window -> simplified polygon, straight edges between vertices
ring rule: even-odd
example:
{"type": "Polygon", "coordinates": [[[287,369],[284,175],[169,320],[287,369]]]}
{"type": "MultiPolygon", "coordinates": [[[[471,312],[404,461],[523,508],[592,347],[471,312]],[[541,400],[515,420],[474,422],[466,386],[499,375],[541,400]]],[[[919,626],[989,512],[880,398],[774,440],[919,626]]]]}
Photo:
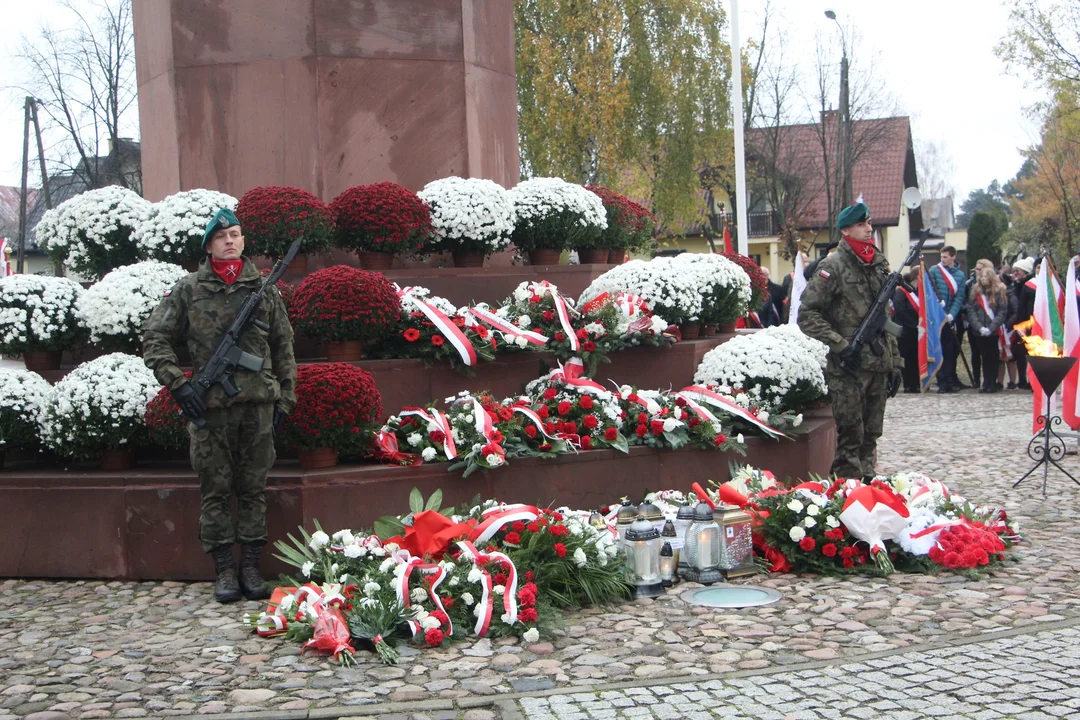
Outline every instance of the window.
{"type": "Polygon", "coordinates": [[[748,256],[755,262],[753,263],[755,263],[760,266],[761,264],[761,255],[759,254],[752,254],[748,256]]]}

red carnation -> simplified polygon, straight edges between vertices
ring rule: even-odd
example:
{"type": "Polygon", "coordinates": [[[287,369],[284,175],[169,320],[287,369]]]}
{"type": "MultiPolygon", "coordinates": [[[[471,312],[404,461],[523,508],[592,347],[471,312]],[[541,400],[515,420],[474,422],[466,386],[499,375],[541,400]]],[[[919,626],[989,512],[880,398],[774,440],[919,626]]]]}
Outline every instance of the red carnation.
{"type": "Polygon", "coordinates": [[[638,437],[644,437],[648,432],[648,428],[644,424],[640,424],[636,427],[635,432],[638,437]]]}
{"type": "Polygon", "coordinates": [[[447,609],[452,609],[455,603],[453,597],[449,595],[441,598],[443,606],[447,609]]]}
{"type": "Polygon", "coordinates": [[[542,419],[546,420],[549,416],[549,408],[545,405],[541,405],[537,411],[537,415],[542,419]]]}
{"type": "Polygon", "coordinates": [[[441,431],[437,430],[433,431],[429,434],[429,441],[435,444],[439,444],[443,443],[445,439],[445,434],[441,431]]]}
{"type": "Polygon", "coordinates": [[[570,421],[564,423],[562,431],[566,433],[573,434],[577,434],[578,428],[575,422],[570,421]]]}
{"type": "Polygon", "coordinates": [[[441,645],[444,639],[444,635],[441,629],[428,629],[424,636],[425,642],[428,647],[435,647],[441,645]]]}
{"type": "Polygon", "coordinates": [[[555,543],[553,547],[555,554],[560,558],[565,558],[567,550],[565,545],[561,543],[555,543]]]}
{"type": "Polygon", "coordinates": [[[699,426],[702,422],[700,418],[696,416],[691,416],[688,421],[688,426],[691,428],[695,428],[699,426]]]}
{"type": "Polygon", "coordinates": [[[837,553],[837,549],[834,543],[826,543],[821,548],[821,553],[827,557],[834,557],[837,553]]]}
{"type": "Polygon", "coordinates": [[[663,422],[659,420],[655,420],[650,423],[650,428],[653,435],[657,436],[662,435],[663,431],[663,422]]]}
{"type": "Polygon", "coordinates": [[[557,411],[560,416],[565,416],[569,413],[572,408],[572,404],[568,401],[561,401],[557,407],[557,411]]]}
{"type": "Polygon", "coordinates": [[[507,581],[507,575],[502,573],[498,573],[492,576],[492,580],[495,585],[505,585],[507,581]]]}
{"type": "Polygon", "coordinates": [[[508,532],[505,537],[505,542],[511,544],[516,545],[520,544],[521,538],[519,532],[508,532]]]}
{"type": "Polygon", "coordinates": [[[557,389],[549,387],[544,392],[543,397],[547,400],[553,400],[557,394],[557,389]]]}
{"type": "Polygon", "coordinates": [[[648,422],[648,418],[647,414],[642,412],[638,414],[637,418],[637,422],[643,424],[648,422]]]}
{"type": "Polygon", "coordinates": [[[520,521],[516,521],[511,525],[511,529],[516,532],[520,532],[524,531],[526,526],[524,522],[520,521]]]}
{"type": "Polygon", "coordinates": [[[843,567],[850,568],[854,567],[855,563],[853,559],[849,557],[847,557],[842,560],[843,567]]]}
{"type": "Polygon", "coordinates": [[[531,439],[535,438],[537,436],[538,432],[534,425],[525,426],[523,431],[526,436],[531,439]]]}
{"type": "Polygon", "coordinates": [[[556,537],[560,537],[567,536],[569,532],[568,528],[562,525],[551,525],[549,528],[549,532],[556,537]]]}
{"type": "Polygon", "coordinates": [[[589,410],[593,408],[594,402],[590,395],[584,395],[580,398],[579,403],[580,407],[585,410],[589,410]]]}
{"type": "Polygon", "coordinates": [[[799,542],[799,546],[803,551],[808,552],[812,551],[815,547],[816,543],[814,539],[810,537],[805,537],[799,542]]]}
{"type": "Polygon", "coordinates": [[[608,427],[604,433],[604,439],[609,442],[612,442],[616,440],[618,436],[618,430],[614,427],[608,427]]]}
{"type": "Polygon", "coordinates": [[[449,619],[448,615],[444,612],[440,610],[436,610],[428,614],[432,617],[439,621],[440,625],[444,626],[449,623],[449,619]]]}
{"type": "Polygon", "coordinates": [[[535,608],[529,607],[521,609],[518,614],[518,619],[524,623],[535,623],[538,619],[538,614],[535,608]]]}
{"type": "Polygon", "coordinates": [[[557,425],[553,422],[549,421],[544,423],[544,429],[547,434],[550,435],[557,432],[557,425]]]}
{"type": "Polygon", "coordinates": [[[417,329],[413,328],[409,328],[404,331],[403,336],[407,342],[414,342],[420,338],[420,333],[417,329]]]}
{"type": "Polygon", "coordinates": [[[582,450],[588,450],[592,449],[592,439],[588,436],[580,436],[580,443],[582,450]]]}
{"type": "Polygon", "coordinates": [[[536,604],[536,593],[525,589],[519,590],[518,596],[519,604],[523,607],[530,607],[536,604]]]}
{"type": "MultiPolygon", "coordinates": [[[[532,571],[526,571],[525,578],[530,584],[534,576],[532,571]]],[[[521,589],[524,590],[531,588],[530,587],[529,583],[521,589]]],[[[532,584],[532,592],[536,593],[536,586],[532,584]]]]}
{"type": "Polygon", "coordinates": [[[539,532],[541,528],[539,524],[535,522],[530,522],[532,523],[527,524],[526,528],[529,532],[534,533],[539,532]]]}
{"type": "Polygon", "coordinates": [[[721,445],[727,441],[727,438],[725,434],[721,433],[721,434],[716,435],[714,441],[717,446],[721,445]]]}
{"type": "Polygon", "coordinates": [[[582,421],[582,425],[586,428],[590,429],[594,429],[599,426],[599,421],[596,415],[591,414],[584,417],[582,421]]]}
{"type": "Polygon", "coordinates": [[[431,339],[432,344],[436,346],[442,346],[446,340],[440,335],[434,334],[431,339]]]}
{"type": "Polygon", "coordinates": [[[551,322],[555,319],[555,314],[550,310],[546,310],[542,314],[542,318],[546,321],[551,322]]]}
{"type": "Polygon", "coordinates": [[[576,335],[579,340],[585,340],[588,336],[588,332],[583,328],[577,330],[576,335]]]}
{"type": "Polygon", "coordinates": [[[554,337],[556,341],[560,342],[564,341],[566,337],[564,333],[560,331],[556,331],[554,337]]]}
{"type": "Polygon", "coordinates": [[[583,350],[587,352],[593,352],[596,348],[595,342],[591,341],[587,341],[582,344],[583,350]]]}

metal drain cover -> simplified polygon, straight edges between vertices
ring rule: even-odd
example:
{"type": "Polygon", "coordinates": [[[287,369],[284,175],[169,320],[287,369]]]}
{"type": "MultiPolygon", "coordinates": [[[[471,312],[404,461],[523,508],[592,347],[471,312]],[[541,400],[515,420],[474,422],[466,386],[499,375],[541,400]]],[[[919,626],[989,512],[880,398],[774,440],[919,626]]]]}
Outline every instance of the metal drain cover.
{"type": "Polygon", "coordinates": [[[772,604],[782,598],[781,593],[773,589],[750,586],[726,586],[702,588],[687,590],[681,595],[681,599],[691,604],[719,608],[742,608],[772,604]]]}

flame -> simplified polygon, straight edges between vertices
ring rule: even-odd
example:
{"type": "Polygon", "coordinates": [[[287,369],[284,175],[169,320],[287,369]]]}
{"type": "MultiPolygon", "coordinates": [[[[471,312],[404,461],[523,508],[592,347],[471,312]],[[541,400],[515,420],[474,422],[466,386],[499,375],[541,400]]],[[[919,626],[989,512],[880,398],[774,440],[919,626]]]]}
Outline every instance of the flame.
{"type": "Polygon", "coordinates": [[[1024,335],[1033,327],[1034,321],[1033,317],[1021,323],[1014,324],[1014,329],[1019,331],[1024,343],[1028,356],[1047,357],[1062,357],[1063,353],[1061,348],[1051,341],[1039,336],[1024,335]]]}
{"type": "Polygon", "coordinates": [[[1034,322],[1033,318],[1029,318],[1029,319],[1023,322],[1014,325],[1014,329],[1023,333],[1025,333],[1032,328],[1034,322]]]}

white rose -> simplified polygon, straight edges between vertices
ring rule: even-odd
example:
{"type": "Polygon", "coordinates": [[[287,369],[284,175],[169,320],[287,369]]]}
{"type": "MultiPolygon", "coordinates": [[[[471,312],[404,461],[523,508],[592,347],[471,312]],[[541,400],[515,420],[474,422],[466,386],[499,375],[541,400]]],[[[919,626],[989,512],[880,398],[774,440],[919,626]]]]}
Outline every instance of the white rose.
{"type": "Polygon", "coordinates": [[[474,567],[468,574],[467,581],[471,583],[475,583],[479,582],[482,578],[482,574],[479,569],[474,567]]]}
{"type": "Polygon", "coordinates": [[[501,585],[494,585],[493,592],[497,595],[503,595],[505,592],[505,586],[501,585]]]}
{"type": "Polygon", "coordinates": [[[820,512],[820,507],[816,504],[810,504],[806,509],[807,515],[813,516],[817,516],[820,512]]]}
{"type": "Polygon", "coordinates": [[[326,533],[320,530],[313,533],[309,542],[309,547],[314,550],[318,550],[328,544],[330,539],[326,533]]]}
{"type": "Polygon", "coordinates": [[[461,598],[467,606],[473,605],[475,601],[471,593],[466,592],[462,594],[461,598]]]}
{"type": "Polygon", "coordinates": [[[539,631],[535,628],[531,628],[524,633],[523,632],[522,638],[525,642],[530,643],[536,643],[539,639],[539,631]]]}
{"type": "Polygon", "coordinates": [[[527,329],[531,327],[531,318],[527,315],[522,315],[517,319],[517,324],[519,327],[527,329]]]}
{"type": "Polygon", "coordinates": [[[499,455],[492,453],[485,456],[485,460],[489,466],[496,467],[502,465],[504,461],[503,457],[499,455]]]}
{"type": "Polygon", "coordinates": [[[312,571],[314,567],[314,562],[308,562],[304,563],[301,567],[302,574],[306,577],[310,577],[312,571]]]}
{"type": "Polygon", "coordinates": [[[584,567],[587,563],[587,558],[586,554],[582,548],[577,548],[573,554],[573,559],[575,563],[578,567],[584,567]]]}
{"type": "Polygon", "coordinates": [[[813,517],[809,517],[804,518],[803,523],[804,527],[809,528],[815,527],[817,523],[813,517]]]}
{"type": "Polygon", "coordinates": [[[524,336],[519,336],[514,339],[514,343],[520,348],[525,349],[529,345],[529,341],[524,336]]]}
{"type": "Polygon", "coordinates": [[[796,513],[800,513],[804,510],[804,506],[802,502],[794,498],[787,503],[786,507],[796,513]]]}
{"type": "Polygon", "coordinates": [[[427,592],[422,588],[414,588],[411,592],[411,598],[413,602],[417,603],[424,602],[427,598],[427,592]]]}
{"type": "Polygon", "coordinates": [[[789,535],[790,539],[794,542],[798,542],[805,538],[806,534],[805,530],[799,526],[793,526],[789,531],[789,535]]]}
{"type": "Polygon", "coordinates": [[[421,454],[422,458],[425,462],[430,462],[434,460],[437,454],[436,449],[429,447],[423,450],[421,454]]]}
{"type": "Polygon", "coordinates": [[[831,528],[837,528],[840,524],[837,518],[831,515],[828,515],[825,520],[826,525],[827,525],[831,528]]]}

